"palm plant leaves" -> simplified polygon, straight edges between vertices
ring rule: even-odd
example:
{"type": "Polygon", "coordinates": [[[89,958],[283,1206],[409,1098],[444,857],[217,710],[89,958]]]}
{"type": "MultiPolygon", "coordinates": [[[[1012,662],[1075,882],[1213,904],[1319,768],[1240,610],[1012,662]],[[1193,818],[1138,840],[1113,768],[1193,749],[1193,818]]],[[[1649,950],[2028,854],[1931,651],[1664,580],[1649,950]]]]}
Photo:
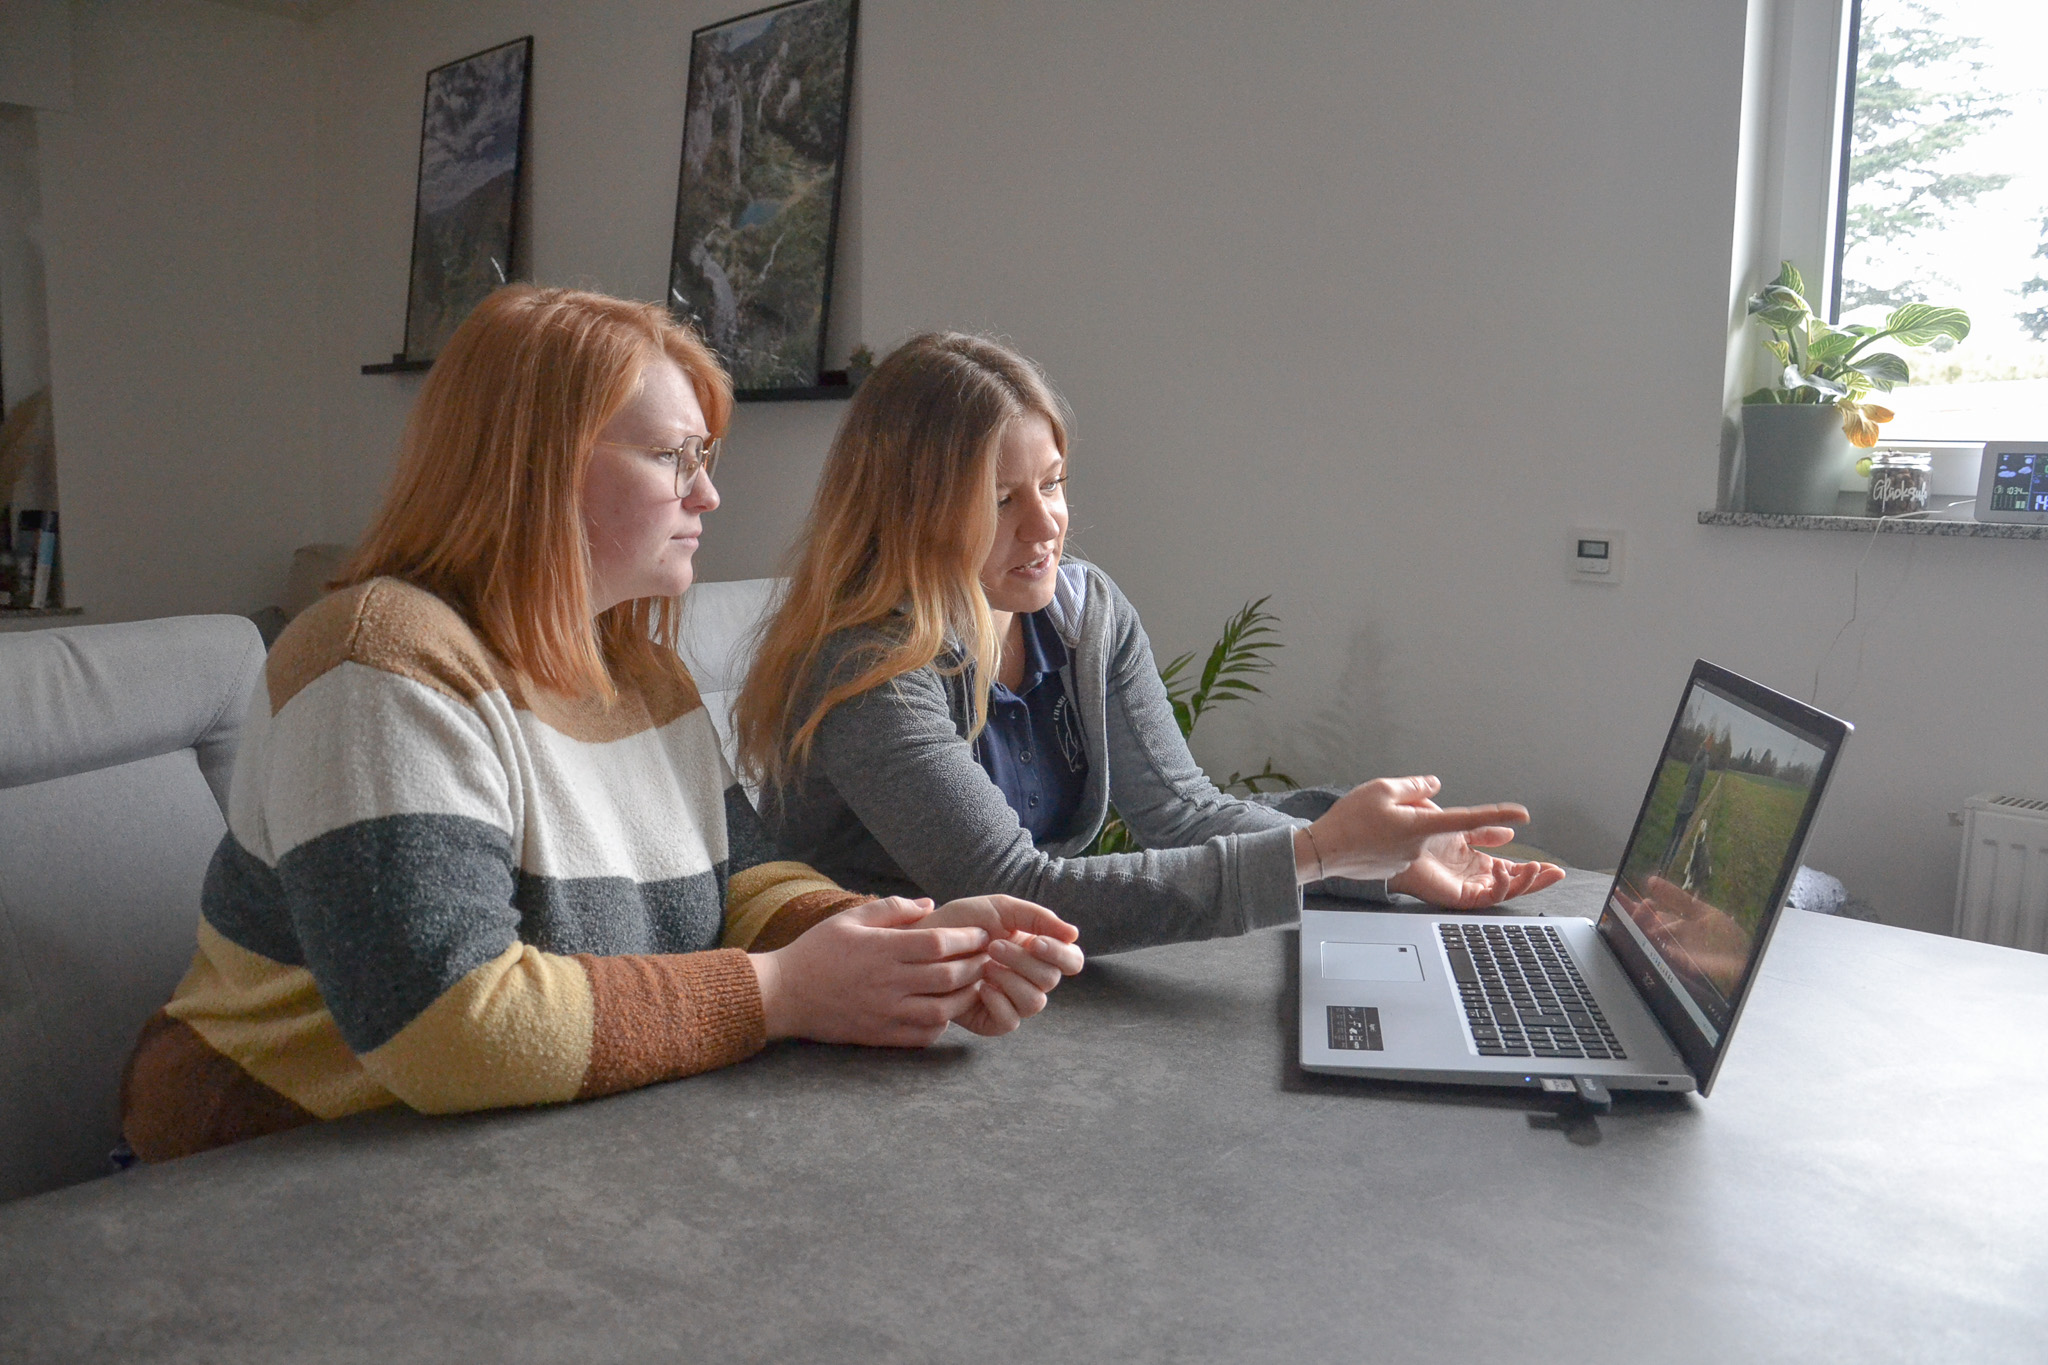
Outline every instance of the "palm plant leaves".
{"type": "Polygon", "coordinates": [[[1249,795],[1271,790],[1295,790],[1301,785],[1289,775],[1274,769],[1270,757],[1259,772],[1246,775],[1233,771],[1228,778],[1217,785],[1226,792],[1241,791],[1249,795]]]}
{"type": "Polygon", "coordinates": [[[1270,670],[1274,665],[1269,653],[1282,647],[1274,627],[1279,618],[1264,608],[1271,595],[1248,603],[1230,618],[1209,654],[1197,681],[1190,681],[1185,674],[1194,657],[1192,652],[1178,656],[1162,668],[1160,674],[1184,737],[1188,736],[1204,711],[1227,700],[1243,700],[1262,691],[1251,679],[1270,670]]]}
{"type": "MultiPolygon", "coordinates": [[[[1202,713],[1228,700],[1246,700],[1262,691],[1252,679],[1273,669],[1272,653],[1284,645],[1277,635],[1278,616],[1265,609],[1271,595],[1247,603],[1230,618],[1208,655],[1198,678],[1189,675],[1196,656],[1193,651],[1180,654],[1159,668],[1159,675],[1183,738],[1189,738],[1202,713]]],[[[1290,776],[1274,769],[1270,757],[1259,772],[1247,775],[1234,772],[1218,785],[1222,790],[1249,793],[1297,788],[1300,784],[1290,776]]],[[[1098,855],[1141,851],[1141,844],[1113,807],[1089,854],[1098,855]]]]}
{"type": "Polygon", "coordinates": [[[1142,851],[1140,844],[1120,815],[1112,805],[1109,810],[1106,820],[1094,844],[1087,850],[1087,856],[1098,856],[1142,851]]]}

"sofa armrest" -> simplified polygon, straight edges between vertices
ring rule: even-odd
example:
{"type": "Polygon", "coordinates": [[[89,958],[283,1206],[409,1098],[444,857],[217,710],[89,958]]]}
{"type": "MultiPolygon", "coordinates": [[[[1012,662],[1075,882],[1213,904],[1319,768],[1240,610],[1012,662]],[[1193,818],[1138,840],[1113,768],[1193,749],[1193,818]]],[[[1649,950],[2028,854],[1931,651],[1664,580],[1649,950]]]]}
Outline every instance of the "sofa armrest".
{"type": "Polygon", "coordinates": [[[224,814],[238,737],[265,655],[255,624],[243,617],[201,616],[52,629],[11,636],[0,642],[0,712],[11,720],[0,732],[0,788],[17,787],[112,767],[190,748],[224,814]]]}

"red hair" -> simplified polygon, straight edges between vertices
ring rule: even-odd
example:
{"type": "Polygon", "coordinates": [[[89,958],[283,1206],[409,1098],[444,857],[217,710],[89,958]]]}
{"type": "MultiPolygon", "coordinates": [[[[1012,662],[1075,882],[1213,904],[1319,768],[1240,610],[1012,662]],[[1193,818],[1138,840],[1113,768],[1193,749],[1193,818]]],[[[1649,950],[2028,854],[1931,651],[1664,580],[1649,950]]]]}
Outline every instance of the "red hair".
{"type": "Polygon", "coordinates": [[[560,694],[613,697],[612,666],[676,669],[674,600],[650,597],[617,604],[592,621],[588,547],[582,514],[585,475],[598,433],[635,394],[648,360],[666,355],[688,376],[713,437],[723,436],[732,412],[732,384],[716,358],[694,333],[659,306],[579,291],[513,284],[489,294],[455,332],[430,370],[406,427],[395,474],[376,519],[333,586],[344,587],[383,575],[398,578],[433,592],[459,610],[489,649],[526,679],[560,694]]]}

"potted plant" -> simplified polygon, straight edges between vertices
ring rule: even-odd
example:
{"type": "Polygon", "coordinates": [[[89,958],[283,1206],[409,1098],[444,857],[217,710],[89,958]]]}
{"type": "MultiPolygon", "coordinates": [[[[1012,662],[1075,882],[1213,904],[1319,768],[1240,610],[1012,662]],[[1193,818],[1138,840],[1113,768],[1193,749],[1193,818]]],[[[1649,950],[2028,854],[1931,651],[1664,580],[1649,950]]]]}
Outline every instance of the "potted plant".
{"type": "Polygon", "coordinates": [[[1926,345],[1944,337],[1957,342],[1968,336],[1971,322],[1964,310],[1919,303],[1903,305],[1889,314],[1880,328],[1857,323],[1836,327],[1816,316],[1807,302],[1800,272],[1787,260],[1775,281],[1751,296],[1746,312],[1764,323],[1771,333],[1763,343],[1782,367],[1776,384],[1756,389],[1743,398],[1742,419],[1747,508],[1752,511],[1820,515],[1833,514],[1850,446],[1873,447],[1879,437],[1879,424],[1893,419],[1892,411],[1868,400],[1871,392],[1887,392],[1910,377],[1907,362],[1896,353],[1871,349],[1886,338],[1906,346],[1926,345]]]}
{"type": "MultiPolygon", "coordinates": [[[[1279,618],[1265,608],[1270,595],[1246,604],[1230,618],[1210,652],[1198,678],[1191,675],[1194,652],[1183,653],[1158,669],[1183,738],[1189,738],[1202,713],[1225,701],[1246,700],[1262,691],[1252,679],[1274,667],[1269,653],[1282,647],[1275,628],[1279,618]]],[[[1292,790],[1300,785],[1287,774],[1275,770],[1269,757],[1260,772],[1248,774],[1234,772],[1216,783],[1221,790],[1255,796],[1262,792],[1292,790]]],[[[1095,855],[1140,851],[1139,842],[1112,805],[1103,828],[1088,854],[1095,855]]]]}

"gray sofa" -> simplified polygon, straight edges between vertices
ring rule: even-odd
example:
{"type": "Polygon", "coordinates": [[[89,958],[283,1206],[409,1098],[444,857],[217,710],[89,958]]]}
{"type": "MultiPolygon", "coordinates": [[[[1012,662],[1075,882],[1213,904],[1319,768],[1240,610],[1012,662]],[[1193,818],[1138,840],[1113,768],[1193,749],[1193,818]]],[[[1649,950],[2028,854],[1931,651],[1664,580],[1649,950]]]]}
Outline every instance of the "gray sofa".
{"type": "Polygon", "coordinates": [[[0,1199],[14,1198],[105,1174],[117,1142],[120,1069],[144,1019],[167,999],[192,958],[203,874],[220,839],[237,737],[264,662],[261,639],[247,618],[220,616],[66,628],[0,637],[0,1199]]]}

